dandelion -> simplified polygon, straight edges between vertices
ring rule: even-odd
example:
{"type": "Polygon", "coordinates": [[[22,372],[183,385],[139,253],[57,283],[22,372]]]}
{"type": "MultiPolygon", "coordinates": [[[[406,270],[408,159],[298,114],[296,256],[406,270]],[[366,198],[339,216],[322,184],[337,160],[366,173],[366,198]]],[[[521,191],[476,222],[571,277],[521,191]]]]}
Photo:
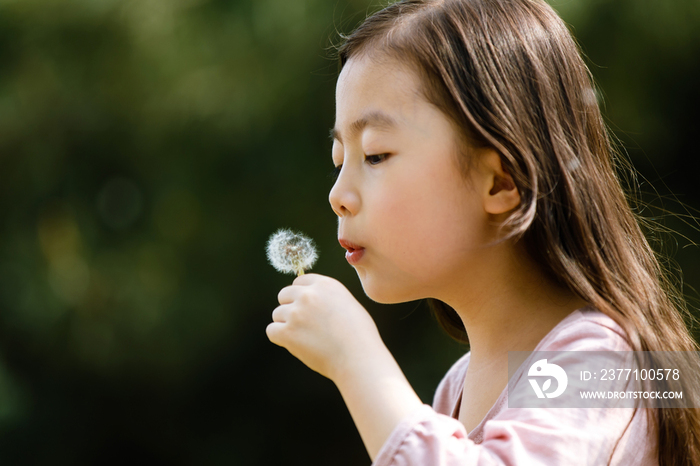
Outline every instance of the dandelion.
{"type": "Polygon", "coordinates": [[[303,275],[305,270],[311,269],[318,256],[315,245],[311,239],[287,229],[280,229],[271,236],[267,244],[267,257],[272,266],[280,272],[285,273],[294,273],[298,276],[303,275]]]}

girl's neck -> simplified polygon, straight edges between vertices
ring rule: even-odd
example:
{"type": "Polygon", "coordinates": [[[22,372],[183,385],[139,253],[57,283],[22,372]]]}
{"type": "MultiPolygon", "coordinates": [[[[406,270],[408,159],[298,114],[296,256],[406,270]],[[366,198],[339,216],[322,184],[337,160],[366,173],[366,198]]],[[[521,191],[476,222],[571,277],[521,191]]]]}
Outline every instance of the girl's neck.
{"type": "Polygon", "coordinates": [[[469,283],[460,282],[458,289],[462,292],[452,295],[457,298],[446,302],[461,316],[470,341],[470,366],[486,368],[494,364],[502,365],[507,359],[508,351],[532,351],[548,332],[572,312],[586,306],[587,302],[572,292],[551,281],[525,251],[521,243],[504,242],[490,251],[489,258],[480,269],[480,274],[469,274],[469,283]]]}

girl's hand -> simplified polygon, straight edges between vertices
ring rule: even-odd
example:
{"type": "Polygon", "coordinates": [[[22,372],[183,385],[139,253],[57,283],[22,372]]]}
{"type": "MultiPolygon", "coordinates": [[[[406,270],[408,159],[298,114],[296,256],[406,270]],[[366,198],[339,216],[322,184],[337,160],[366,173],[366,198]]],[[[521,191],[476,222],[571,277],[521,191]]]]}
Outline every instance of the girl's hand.
{"type": "Polygon", "coordinates": [[[380,337],[375,323],[369,314],[342,284],[333,278],[316,274],[305,274],[295,279],[292,285],[282,289],[278,295],[279,307],[275,308],[272,314],[273,322],[267,326],[266,333],[271,342],[285,348],[293,355],[313,370],[334,381],[352,365],[356,367],[364,361],[369,362],[377,350],[386,349],[380,337]]]}

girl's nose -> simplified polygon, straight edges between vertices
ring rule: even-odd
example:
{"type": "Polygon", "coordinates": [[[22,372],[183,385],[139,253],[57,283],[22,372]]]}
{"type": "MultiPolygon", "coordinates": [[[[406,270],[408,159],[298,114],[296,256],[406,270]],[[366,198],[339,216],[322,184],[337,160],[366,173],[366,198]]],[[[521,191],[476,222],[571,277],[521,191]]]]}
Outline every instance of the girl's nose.
{"type": "Polygon", "coordinates": [[[352,186],[349,179],[350,178],[345,172],[344,174],[341,168],[341,172],[331,190],[329,196],[329,201],[333,210],[340,218],[349,215],[354,215],[358,212],[360,205],[360,199],[359,194],[354,186],[352,186]]]}

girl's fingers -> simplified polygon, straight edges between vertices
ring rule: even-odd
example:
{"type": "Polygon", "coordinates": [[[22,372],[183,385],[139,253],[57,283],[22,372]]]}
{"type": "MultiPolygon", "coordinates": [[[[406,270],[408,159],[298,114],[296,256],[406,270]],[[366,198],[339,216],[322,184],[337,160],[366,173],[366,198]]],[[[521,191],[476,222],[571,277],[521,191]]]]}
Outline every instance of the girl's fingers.
{"type": "Polygon", "coordinates": [[[293,302],[299,294],[294,285],[288,286],[282,289],[278,294],[278,301],[281,305],[285,304],[289,304],[293,302]]]}
{"type": "Polygon", "coordinates": [[[281,332],[285,324],[276,322],[271,322],[266,328],[266,334],[269,340],[273,343],[279,346],[283,346],[281,338],[281,332]]]}
{"type": "Polygon", "coordinates": [[[314,284],[323,276],[316,274],[306,274],[296,278],[293,283],[293,284],[282,289],[278,294],[278,302],[281,304],[288,304],[294,301],[303,291],[300,287],[314,284]]]}
{"type": "Polygon", "coordinates": [[[279,306],[273,310],[272,314],[272,318],[273,322],[280,323],[285,323],[288,312],[286,308],[286,306],[279,306]]]}
{"type": "Polygon", "coordinates": [[[309,273],[307,274],[301,275],[294,279],[293,284],[294,285],[301,286],[308,285],[312,284],[318,280],[319,274],[309,273]]]}

